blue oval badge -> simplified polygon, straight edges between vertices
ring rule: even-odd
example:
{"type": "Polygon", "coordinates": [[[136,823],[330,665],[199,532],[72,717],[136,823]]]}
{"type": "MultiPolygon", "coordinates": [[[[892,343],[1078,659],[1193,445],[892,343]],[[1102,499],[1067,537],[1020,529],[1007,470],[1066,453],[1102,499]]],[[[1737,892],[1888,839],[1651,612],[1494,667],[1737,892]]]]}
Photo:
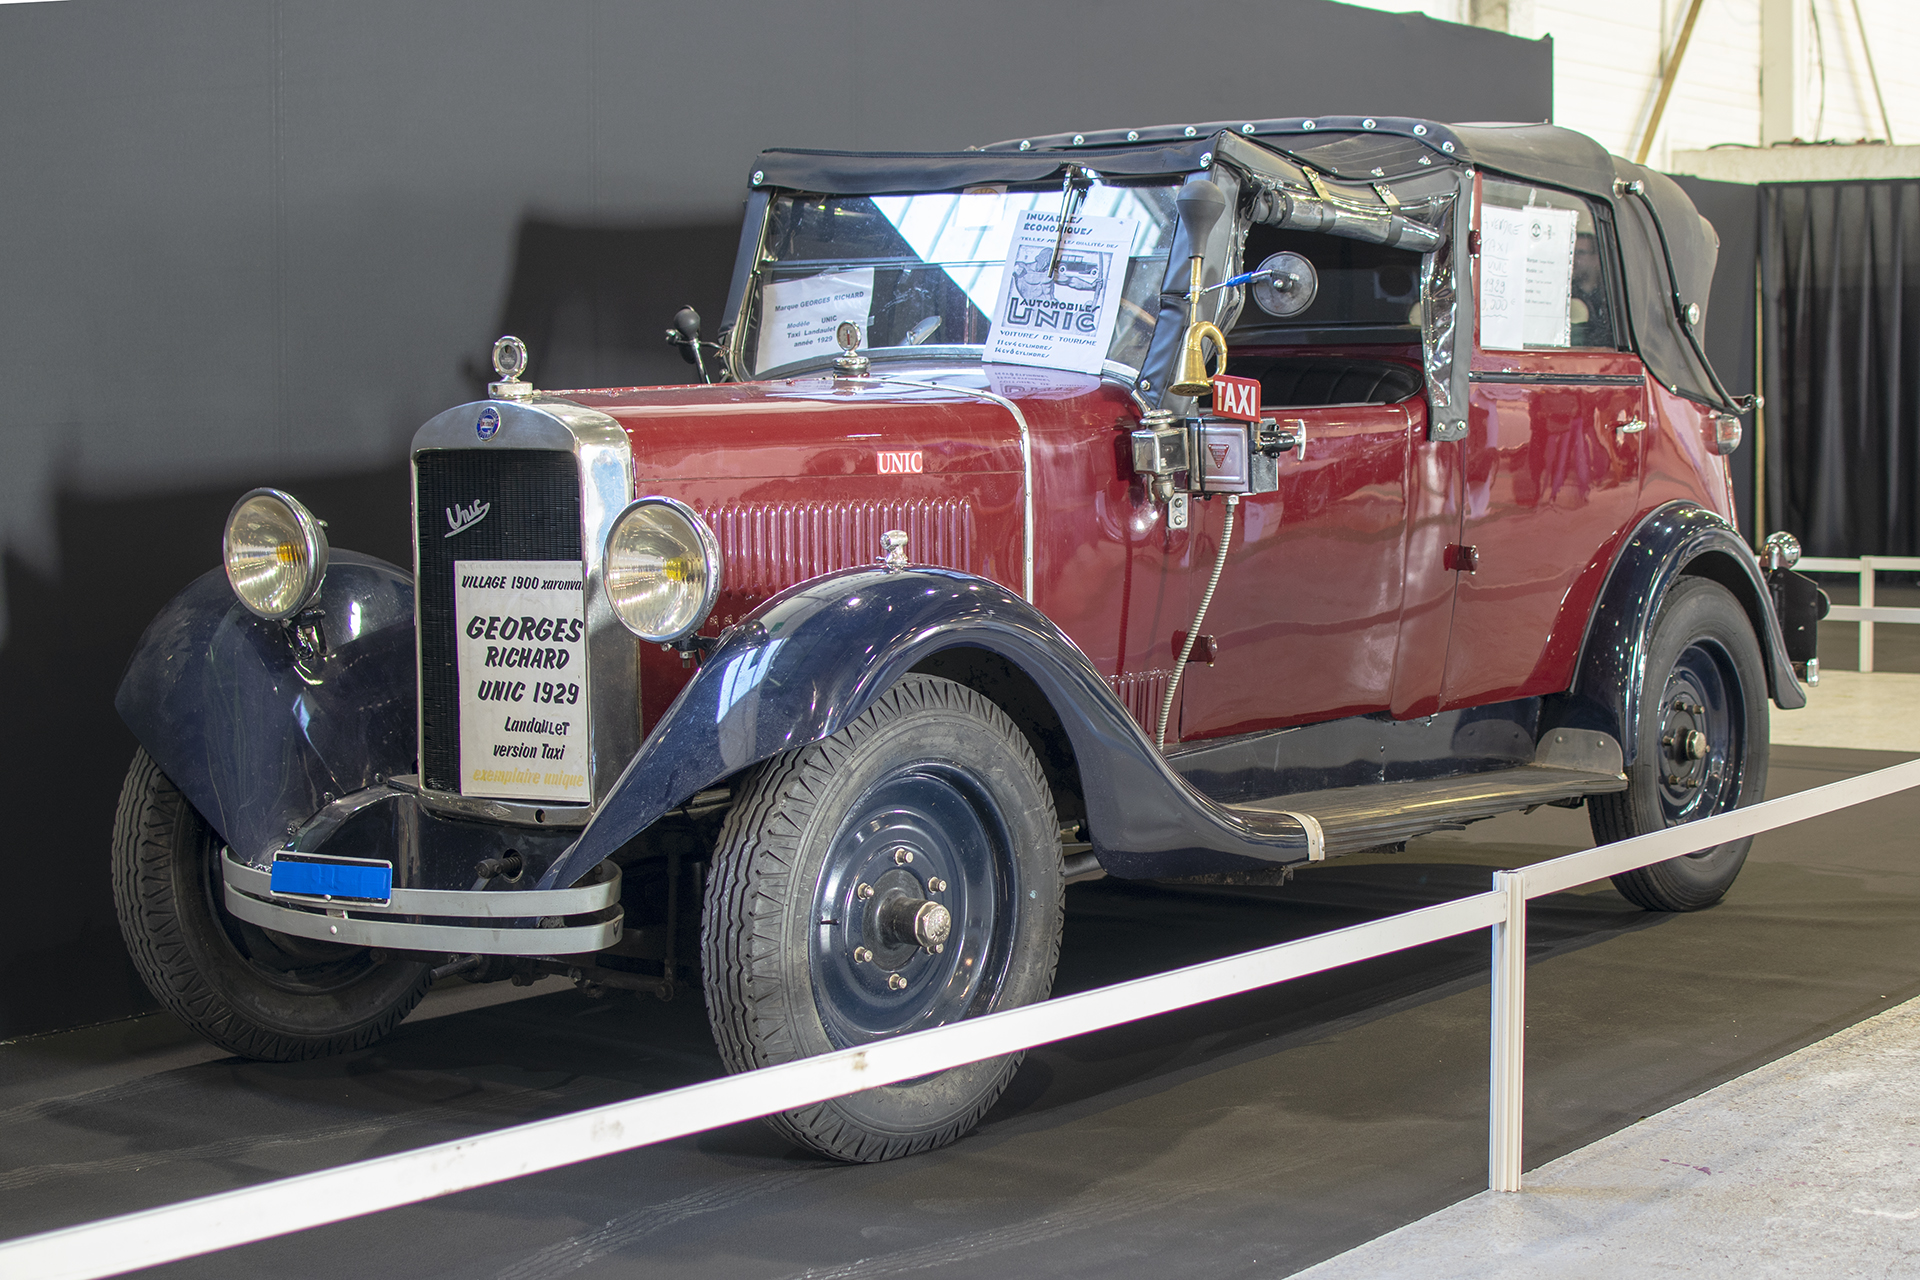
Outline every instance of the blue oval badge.
{"type": "Polygon", "coordinates": [[[496,434],[500,426],[500,416],[495,408],[488,406],[482,410],[476,423],[476,432],[480,439],[485,440],[489,439],[496,434]]]}

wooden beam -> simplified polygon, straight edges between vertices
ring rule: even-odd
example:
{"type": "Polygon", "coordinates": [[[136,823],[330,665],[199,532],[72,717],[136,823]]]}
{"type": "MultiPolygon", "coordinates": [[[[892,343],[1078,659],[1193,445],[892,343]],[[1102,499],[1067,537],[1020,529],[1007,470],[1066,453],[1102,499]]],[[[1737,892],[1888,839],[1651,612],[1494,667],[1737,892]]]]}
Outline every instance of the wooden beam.
{"type": "Polygon", "coordinates": [[[1636,163],[1645,164],[1654,139],[1660,127],[1668,100],[1675,83],[1702,4],[1702,0],[1692,0],[1664,73],[1658,95],[1635,157],[1636,163]]]}

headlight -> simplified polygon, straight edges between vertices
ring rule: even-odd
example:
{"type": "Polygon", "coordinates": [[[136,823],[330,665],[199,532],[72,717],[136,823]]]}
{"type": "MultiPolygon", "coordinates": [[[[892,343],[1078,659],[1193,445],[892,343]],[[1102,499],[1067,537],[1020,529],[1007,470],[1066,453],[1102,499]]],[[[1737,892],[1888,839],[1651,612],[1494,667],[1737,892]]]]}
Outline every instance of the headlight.
{"type": "Polygon", "coordinates": [[[224,567],[234,592],[244,606],[260,618],[284,621],[300,611],[318,594],[328,563],[328,545],[319,521],[298,501],[282,491],[262,488],[246,493],[230,512],[223,537],[224,567]]]}
{"type": "Polygon", "coordinates": [[[616,615],[627,628],[646,642],[671,643],[693,632],[710,614],[722,586],[722,567],[717,538],[696,513],[680,501],[663,497],[647,497],[635,501],[617,518],[608,537],[605,559],[605,589],[616,615]]]}

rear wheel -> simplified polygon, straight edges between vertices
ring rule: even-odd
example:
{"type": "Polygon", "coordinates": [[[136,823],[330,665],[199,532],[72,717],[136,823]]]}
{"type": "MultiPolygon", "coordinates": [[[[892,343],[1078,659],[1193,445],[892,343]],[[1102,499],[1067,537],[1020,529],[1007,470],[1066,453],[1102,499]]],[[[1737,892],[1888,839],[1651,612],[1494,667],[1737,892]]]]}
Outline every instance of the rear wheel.
{"type": "Polygon", "coordinates": [[[423,963],[378,960],[369,949],[295,937],[239,921],[224,909],[218,841],[212,829],[141,748],[129,768],[117,811],[112,850],[114,895],[122,932],[138,971],[161,1004],[210,1041],[240,1056],[271,1061],[293,1061],[359,1049],[389,1034],[423,996],[431,979],[423,963]]]}
{"type": "MultiPolygon", "coordinates": [[[[1769,709],[1762,656],[1747,615],[1731,592],[1709,580],[1687,577],[1670,587],[1654,623],[1639,703],[1635,761],[1629,768],[1626,791],[1589,800],[1590,821],[1597,842],[1606,843],[1686,823],[1756,802],[1764,797],[1769,751],[1769,709]]],[[[1688,912],[1720,901],[1739,873],[1751,844],[1750,837],[1612,877],[1616,889],[1647,910],[1688,912]]]]}
{"type": "MultiPolygon", "coordinates": [[[[1046,998],[1053,980],[1063,915],[1058,826],[1045,778],[1024,736],[999,709],[971,689],[937,677],[910,674],[842,732],[771,761],[742,785],[716,848],[702,928],[703,973],[710,1020],[726,1066],[743,1071],[858,1045],[1046,998]]],[[[782,1133],[828,1156],[851,1161],[879,1161],[944,1145],[969,1131],[1005,1089],[1021,1059],[1010,1054],[769,1118],[782,1133]]]]}

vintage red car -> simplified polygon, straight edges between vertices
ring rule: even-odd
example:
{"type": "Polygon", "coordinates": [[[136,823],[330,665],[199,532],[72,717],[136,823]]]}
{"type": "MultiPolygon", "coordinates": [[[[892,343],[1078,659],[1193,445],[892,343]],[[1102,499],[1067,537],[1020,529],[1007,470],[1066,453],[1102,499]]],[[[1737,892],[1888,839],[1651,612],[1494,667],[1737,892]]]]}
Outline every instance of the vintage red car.
{"type": "MultiPolygon", "coordinates": [[[[1045,998],[1054,979],[1066,883],[1099,875],[1279,882],[1311,863],[1537,804],[1584,805],[1607,841],[1755,801],[1767,779],[1769,705],[1802,706],[1820,601],[1777,536],[1764,569],[1735,529],[1727,465],[1746,408],[1719,385],[1699,342],[1717,239],[1675,184],[1563,128],[1347,117],[1218,123],[1020,140],[948,155],[767,151],[754,163],[728,309],[712,342],[687,310],[672,331],[701,380],[685,387],[534,391],[517,340],[498,343],[492,397],[435,416],[415,436],[413,571],[329,548],[314,516],[278,490],[244,495],[228,523],[224,560],[156,619],[132,660],[117,705],[139,739],[114,838],[115,882],[129,947],[162,1002],[233,1052],[286,1060],[364,1045],[397,1025],[435,975],[487,980],[562,972],[588,988],[668,993],[698,971],[725,1063],[744,1070],[1045,998]]],[[[825,1103],[777,1119],[793,1138],[842,1159],[880,1159],[948,1142],[978,1122],[1018,1065],[1009,1057],[825,1103]]],[[[1655,911],[1716,902],[1746,856],[1742,841],[1620,877],[1620,891],[1655,911]]]]}

